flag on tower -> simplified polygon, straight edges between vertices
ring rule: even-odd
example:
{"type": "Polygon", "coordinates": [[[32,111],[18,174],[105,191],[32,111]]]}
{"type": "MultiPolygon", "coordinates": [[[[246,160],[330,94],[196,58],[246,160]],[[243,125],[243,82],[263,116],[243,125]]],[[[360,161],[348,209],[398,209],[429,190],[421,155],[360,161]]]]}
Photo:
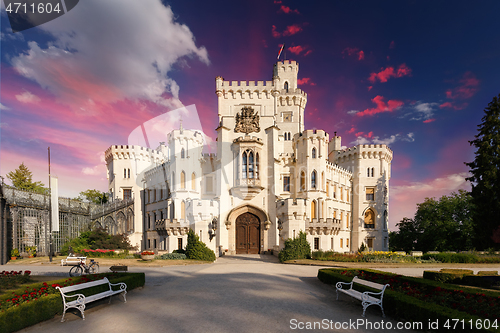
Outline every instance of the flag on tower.
{"type": "Polygon", "coordinates": [[[285,45],[284,42],[280,49],[278,54],[277,59],[279,60],[281,54],[284,49],[285,45]]]}

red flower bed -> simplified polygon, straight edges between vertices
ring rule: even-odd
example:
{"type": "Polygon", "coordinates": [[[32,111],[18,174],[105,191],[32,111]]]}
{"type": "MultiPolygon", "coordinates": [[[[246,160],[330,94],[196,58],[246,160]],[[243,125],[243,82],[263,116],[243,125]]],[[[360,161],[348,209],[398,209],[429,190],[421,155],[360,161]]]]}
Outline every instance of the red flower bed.
{"type": "Polygon", "coordinates": [[[469,293],[459,289],[455,290],[432,286],[422,283],[407,281],[403,280],[401,276],[354,270],[347,270],[340,273],[350,277],[357,276],[363,279],[383,284],[390,284],[389,289],[417,298],[426,302],[430,302],[455,309],[469,314],[491,319],[500,319],[500,297],[487,296],[483,293],[469,293]]]}

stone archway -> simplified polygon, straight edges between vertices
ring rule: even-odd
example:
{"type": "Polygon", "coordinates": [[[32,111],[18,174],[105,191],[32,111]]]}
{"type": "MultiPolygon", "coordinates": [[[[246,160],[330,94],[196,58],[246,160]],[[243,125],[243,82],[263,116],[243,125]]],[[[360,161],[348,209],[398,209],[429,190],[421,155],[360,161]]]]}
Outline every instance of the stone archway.
{"type": "Polygon", "coordinates": [[[246,212],[236,217],[236,254],[258,254],[260,250],[260,220],[256,215],[246,212]]]}
{"type": "MultiPolygon", "coordinates": [[[[267,245],[267,230],[272,224],[267,213],[259,208],[248,204],[246,205],[242,205],[231,210],[228,214],[224,223],[228,232],[227,245],[229,250],[229,254],[234,255],[232,254],[242,253],[236,248],[241,245],[237,242],[237,219],[241,216],[247,213],[254,216],[259,226],[254,226],[253,232],[257,231],[258,237],[258,243],[256,239],[255,243],[258,247],[258,251],[254,253],[260,253],[267,245]]],[[[254,243],[254,242],[246,241],[246,243],[254,243]]],[[[244,215],[248,218],[252,216],[244,215]]],[[[247,253],[245,249],[243,253],[247,253]]],[[[255,233],[251,236],[254,237],[255,233]]],[[[245,243],[242,240],[241,243],[245,243]]],[[[247,252],[252,253],[254,252],[247,252]]]]}

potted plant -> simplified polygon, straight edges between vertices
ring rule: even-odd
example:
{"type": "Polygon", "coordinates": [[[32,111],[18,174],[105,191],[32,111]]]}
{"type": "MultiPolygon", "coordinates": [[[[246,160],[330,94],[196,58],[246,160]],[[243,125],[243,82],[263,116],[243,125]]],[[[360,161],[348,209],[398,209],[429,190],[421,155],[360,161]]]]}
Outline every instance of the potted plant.
{"type": "Polygon", "coordinates": [[[30,258],[35,257],[36,255],[36,246],[29,246],[25,248],[27,249],[26,250],[30,258]]]}
{"type": "Polygon", "coordinates": [[[11,260],[16,260],[19,255],[19,250],[16,248],[15,248],[11,250],[11,260]]]}
{"type": "Polygon", "coordinates": [[[156,254],[152,251],[142,251],[141,254],[141,259],[144,260],[153,260],[155,255],[156,254]]]}

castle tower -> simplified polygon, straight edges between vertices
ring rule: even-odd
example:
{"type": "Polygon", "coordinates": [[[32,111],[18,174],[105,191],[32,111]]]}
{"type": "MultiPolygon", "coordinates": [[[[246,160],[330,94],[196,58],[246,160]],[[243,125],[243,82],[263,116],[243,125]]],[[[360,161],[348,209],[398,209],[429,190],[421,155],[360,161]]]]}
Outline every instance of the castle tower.
{"type": "MultiPolygon", "coordinates": [[[[392,150],[385,145],[358,145],[347,149],[335,151],[330,151],[330,159],[334,161],[339,165],[348,170],[352,171],[353,176],[352,211],[352,246],[353,250],[358,249],[363,242],[366,248],[387,251],[388,246],[389,182],[391,175],[391,163],[393,155],[392,150]]],[[[338,140],[332,139],[330,147],[334,147],[340,145],[340,136],[338,140]]]]}

